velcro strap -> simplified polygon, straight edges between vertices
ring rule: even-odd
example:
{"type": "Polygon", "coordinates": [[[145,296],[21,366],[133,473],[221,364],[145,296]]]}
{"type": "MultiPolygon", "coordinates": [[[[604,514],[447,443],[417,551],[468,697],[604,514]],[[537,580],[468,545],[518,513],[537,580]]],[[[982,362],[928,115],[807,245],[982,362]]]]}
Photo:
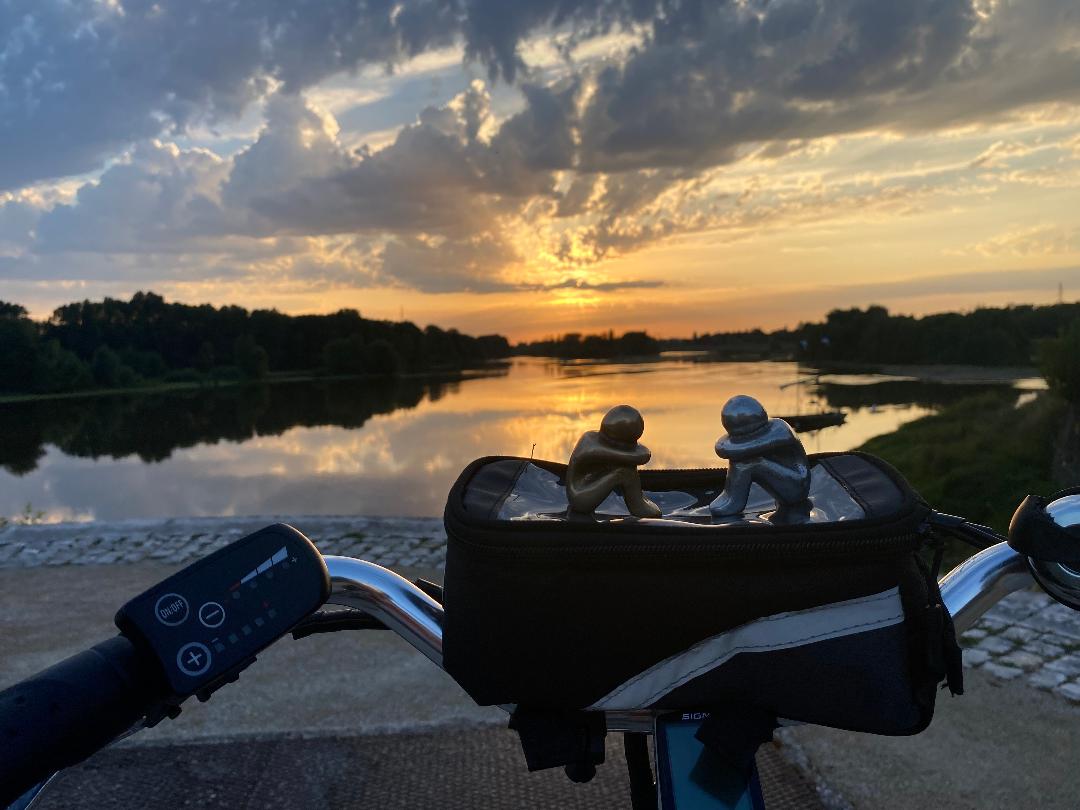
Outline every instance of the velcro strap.
{"type": "Polygon", "coordinates": [[[556,767],[583,764],[595,765],[604,763],[606,726],[603,714],[598,712],[568,711],[533,709],[518,706],[510,717],[509,728],[518,732],[529,772],[556,767]]]}

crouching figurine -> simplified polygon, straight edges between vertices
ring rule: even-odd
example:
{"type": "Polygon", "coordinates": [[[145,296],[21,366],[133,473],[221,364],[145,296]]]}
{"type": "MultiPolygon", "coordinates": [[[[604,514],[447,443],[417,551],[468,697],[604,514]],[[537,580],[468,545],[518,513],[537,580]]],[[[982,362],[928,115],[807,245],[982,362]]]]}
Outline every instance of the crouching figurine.
{"type": "Polygon", "coordinates": [[[644,420],[635,407],[620,405],[609,410],[602,420],[599,431],[587,431],[579,439],[570,457],[567,473],[566,488],[570,515],[591,516],[595,509],[617,488],[621,490],[626,506],[631,515],[639,517],[660,517],[661,509],[643,494],[637,467],[648,462],[652,453],[637,441],[644,432],[644,420]]]}
{"type": "Polygon", "coordinates": [[[811,480],[806,452],[791,427],[781,419],[769,418],[763,406],[754,398],[740,394],[729,399],[722,409],[721,420],[728,434],[721,437],[714,446],[717,455],[730,461],[724,491],[709,505],[713,516],[728,516],[741,514],[746,507],[752,483],[757,483],[775,499],[778,508],[772,520],[776,522],[798,522],[809,517],[811,506],[808,498],[811,480]]]}

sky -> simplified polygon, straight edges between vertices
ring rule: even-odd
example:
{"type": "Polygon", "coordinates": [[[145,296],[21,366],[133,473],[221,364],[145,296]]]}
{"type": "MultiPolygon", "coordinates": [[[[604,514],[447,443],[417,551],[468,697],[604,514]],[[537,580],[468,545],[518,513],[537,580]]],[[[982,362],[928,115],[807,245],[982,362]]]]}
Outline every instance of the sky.
{"type": "Polygon", "coordinates": [[[837,307],[878,305],[913,314],[1080,298],[1080,5],[1074,0],[802,0],[715,2],[668,0],[157,0],[0,0],[0,299],[21,303],[39,318],[65,302],[152,290],[174,300],[313,313],[354,307],[367,317],[410,320],[522,340],[575,331],[646,329],[659,336],[797,325],[837,307]]]}

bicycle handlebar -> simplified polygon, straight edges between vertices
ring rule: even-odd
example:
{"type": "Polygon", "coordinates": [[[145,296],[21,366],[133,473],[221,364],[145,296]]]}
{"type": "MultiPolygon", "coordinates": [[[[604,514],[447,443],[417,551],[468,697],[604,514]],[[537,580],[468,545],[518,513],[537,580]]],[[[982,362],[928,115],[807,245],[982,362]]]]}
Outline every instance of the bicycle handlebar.
{"type": "MultiPolygon", "coordinates": [[[[141,653],[127,638],[120,635],[78,654],[0,693],[0,738],[4,743],[4,756],[0,757],[0,808],[5,806],[56,771],[81,761],[130,728],[167,693],[166,681],[152,657],[141,653]]],[[[443,607],[415,584],[381,566],[347,557],[327,556],[325,560],[333,588],[327,603],[357,608],[377,618],[438,666],[442,665],[443,633],[443,607]]],[[[973,555],[941,580],[941,594],[959,632],[968,627],[1001,598],[1034,582],[1026,558],[1002,542],[973,555]]],[[[606,720],[608,731],[651,731],[653,712],[644,710],[607,713],[606,720]]]]}
{"type": "Polygon", "coordinates": [[[107,745],[138,722],[165,693],[164,678],[148,656],[141,653],[125,636],[116,636],[68,658],[49,668],[0,692],[0,738],[4,752],[0,759],[0,807],[4,807],[60,769],[76,764],[107,745]]]}

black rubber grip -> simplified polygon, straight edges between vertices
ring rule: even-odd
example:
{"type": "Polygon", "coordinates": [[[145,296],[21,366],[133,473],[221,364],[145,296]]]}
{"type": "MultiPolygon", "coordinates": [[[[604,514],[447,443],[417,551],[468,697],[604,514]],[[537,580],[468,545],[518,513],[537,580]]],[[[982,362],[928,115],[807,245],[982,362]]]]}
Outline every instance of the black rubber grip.
{"type": "Polygon", "coordinates": [[[0,807],[5,807],[54,772],[84,760],[126,730],[150,709],[164,692],[164,680],[156,661],[142,653],[125,637],[117,636],[69,658],[7,689],[0,693],[0,807]]]}

